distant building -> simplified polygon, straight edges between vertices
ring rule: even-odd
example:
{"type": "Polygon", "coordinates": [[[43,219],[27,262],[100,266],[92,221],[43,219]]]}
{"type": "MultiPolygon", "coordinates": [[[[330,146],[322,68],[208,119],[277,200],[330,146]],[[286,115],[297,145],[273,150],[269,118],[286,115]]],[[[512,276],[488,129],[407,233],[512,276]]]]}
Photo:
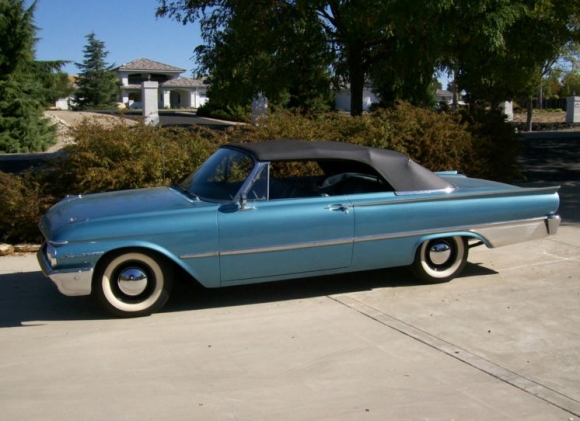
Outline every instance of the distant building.
{"type": "MultiPolygon", "coordinates": [[[[346,84],[346,85],[340,88],[335,94],[335,108],[338,110],[351,112],[351,95],[350,84],[346,84]]],[[[363,91],[363,111],[368,111],[373,103],[377,103],[380,101],[379,99],[372,90],[372,84],[365,84],[363,91]]]]}
{"type": "Polygon", "coordinates": [[[453,92],[447,90],[437,89],[436,94],[436,100],[439,104],[443,102],[448,104],[452,104],[453,100],[453,92]]]}
{"type": "MultiPolygon", "coordinates": [[[[69,110],[74,102],[74,94],[72,93],[67,97],[58,99],[55,103],[55,108],[58,110],[69,110]]],[[[74,88],[74,90],[78,89],[76,82],[77,76],[72,75],[68,75],[68,85],[74,88]]]]}
{"type": "Polygon", "coordinates": [[[131,108],[141,108],[142,101],[141,86],[142,81],[155,81],[159,83],[158,101],[160,109],[179,108],[198,108],[207,101],[207,79],[192,79],[179,76],[186,70],[144,58],[120,65],[116,70],[121,84],[121,95],[120,102],[131,108]]]}
{"type": "MultiPolygon", "coordinates": [[[[116,70],[121,86],[121,91],[119,102],[130,108],[142,108],[142,101],[141,82],[150,80],[159,82],[158,103],[159,109],[182,108],[198,108],[207,101],[207,92],[208,82],[206,78],[196,79],[187,78],[179,76],[186,70],[147,59],[143,58],[121,65],[116,70]]],[[[74,104],[74,94],[66,98],[62,98],[56,101],[55,108],[68,111],[74,104]]],[[[71,84],[75,85],[76,76],[69,76],[71,84]]]]}

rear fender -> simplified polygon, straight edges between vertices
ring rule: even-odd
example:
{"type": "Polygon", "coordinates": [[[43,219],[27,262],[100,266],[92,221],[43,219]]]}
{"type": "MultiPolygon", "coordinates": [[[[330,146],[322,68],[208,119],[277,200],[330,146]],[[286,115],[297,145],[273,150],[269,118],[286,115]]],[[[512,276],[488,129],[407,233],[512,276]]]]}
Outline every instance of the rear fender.
{"type": "Polygon", "coordinates": [[[486,238],[479,234],[474,232],[468,231],[452,231],[450,232],[440,233],[425,235],[418,238],[415,244],[415,252],[425,241],[429,241],[435,239],[454,237],[458,236],[467,238],[468,242],[470,241],[474,242],[480,242],[489,248],[491,248],[491,244],[486,238]]]}

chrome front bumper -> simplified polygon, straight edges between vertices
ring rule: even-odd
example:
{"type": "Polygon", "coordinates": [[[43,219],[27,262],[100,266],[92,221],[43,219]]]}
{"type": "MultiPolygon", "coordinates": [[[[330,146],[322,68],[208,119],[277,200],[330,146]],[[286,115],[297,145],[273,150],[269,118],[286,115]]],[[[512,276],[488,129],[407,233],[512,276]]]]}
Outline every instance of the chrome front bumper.
{"type": "Polygon", "coordinates": [[[68,269],[57,270],[53,269],[48,260],[45,252],[46,246],[43,246],[37,253],[37,258],[43,273],[54,282],[61,293],[68,296],[75,296],[90,295],[91,289],[93,271],[92,267],[68,269]]]}

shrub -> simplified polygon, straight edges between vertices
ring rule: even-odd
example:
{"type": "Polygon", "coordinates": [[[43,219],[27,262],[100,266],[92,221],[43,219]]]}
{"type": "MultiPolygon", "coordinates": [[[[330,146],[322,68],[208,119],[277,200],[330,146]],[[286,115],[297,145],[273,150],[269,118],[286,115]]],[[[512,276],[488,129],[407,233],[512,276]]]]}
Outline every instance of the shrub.
{"type": "Polygon", "coordinates": [[[461,171],[469,170],[472,136],[458,115],[442,114],[432,110],[417,108],[403,102],[391,110],[381,110],[355,118],[347,115],[332,113],[309,117],[288,112],[282,112],[270,115],[263,124],[248,125],[235,128],[226,134],[229,142],[245,142],[260,141],[268,139],[285,138],[313,140],[330,140],[353,143],[368,146],[392,149],[408,154],[412,159],[434,171],[454,169],[461,171]]]}
{"type": "Polygon", "coordinates": [[[40,216],[49,209],[53,202],[52,198],[44,192],[43,186],[37,181],[32,173],[28,172],[21,176],[17,176],[5,173],[0,171],[0,203],[2,203],[2,212],[0,212],[0,241],[9,243],[30,242],[40,242],[41,236],[37,226],[40,216]]]}
{"type": "Polygon", "coordinates": [[[250,107],[236,106],[228,106],[220,107],[212,105],[210,101],[206,103],[197,109],[197,116],[209,117],[226,120],[232,121],[243,122],[250,122],[251,111],[250,107]]]}
{"type": "Polygon", "coordinates": [[[511,182],[515,179],[522,177],[517,159],[521,146],[519,137],[513,126],[505,121],[505,117],[499,112],[493,112],[477,109],[463,115],[463,119],[467,124],[467,130],[472,134],[473,149],[471,159],[468,160],[468,174],[473,177],[485,178],[503,182],[511,182]]]}
{"type": "Polygon", "coordinates": [[[66,147],[61,158],[56,160],[49,176],[53,189],[52,194],[56,196],[67,194],[84,194],[94,192],[155,186],[173,184],[183,179],[208,157],[215,149],[219,141],[215,133],[205,129],[188,130],[183,128],[162,128],[143,125],[129,126],[121,122],[106,128],[94,121],[86,120],[69,132],[77,143],[66,147]]]}
{"type": "Polygon", "coordinates": [[[414,107],[407,103],[399,103],[394,109],[378,110],[373,117],[378,119],[388,121],[390,126],[390,136],[389,143],[379,144],[375,146],[393,149],[407,154],[414,160],[432,171],[455,170],[468,174],[472,170],[470,156],[472,152],[472,137],[465,124],[461,122],[460,116],[456,114],[440,113],[434,110],[414,107]]]}

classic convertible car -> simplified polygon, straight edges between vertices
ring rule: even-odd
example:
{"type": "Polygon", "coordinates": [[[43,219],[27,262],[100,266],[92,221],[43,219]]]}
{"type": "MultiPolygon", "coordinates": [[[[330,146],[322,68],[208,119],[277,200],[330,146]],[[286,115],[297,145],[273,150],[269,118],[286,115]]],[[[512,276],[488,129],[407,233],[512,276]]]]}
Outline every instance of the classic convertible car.
{"type": "Polygon", "coordinates": [[[169,297],[175,267],[181,268],[203,286],[210,288],[408,265],[423,282],[445,282],[459,275],[466,264],[469,248],[478,245],[497,247],[556,234],[560,223],[558,188],[522,188],[490,181],[469,178],[452,171],[433,173],[397,152],[342,143],[276,140],[249,144],[232,144],[221,147],[198,170],[179,185],[67,197],[42,216],[39,226],[46,240],[38,255],[40,266],[64,295],[92,295],[107,311],[122,317],[147,315],[160,309],[169,297]]]}

